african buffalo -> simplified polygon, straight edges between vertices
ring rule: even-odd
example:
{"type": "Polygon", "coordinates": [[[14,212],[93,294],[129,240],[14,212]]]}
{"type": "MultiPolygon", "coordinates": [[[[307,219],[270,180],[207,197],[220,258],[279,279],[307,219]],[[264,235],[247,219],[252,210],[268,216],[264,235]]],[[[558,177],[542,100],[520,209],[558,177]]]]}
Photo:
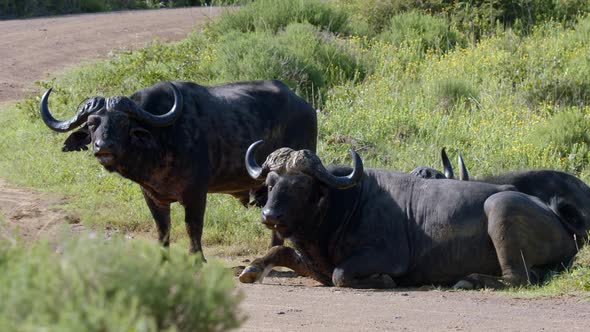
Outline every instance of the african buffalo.
{"type": "MultiPolygon", "coordinates": [[[[184,206],[186,227],[190,240],[190,252],[202,251],[201,240],[207,193],[226,193],[240,198],[243,203],[247,203],[249,190],[261,186],[261,182],[249,177],[243,165],[244,154],[252,141],[264,139],[267,143],[259,155],[260,160],[274,149],[285,146],[315,150],[317,141],[317,122],[314,108],[279,81],[251,81],[208,87],[189,82],[162,82],[135,92],[129,97],[119,96],[109,98],[95,97],[88,99],[71,119],[64,121],[55,120],[48,107],[49,88],[43,95],[40,106],[42,119],[49,128],[59,132],[69,131],[82,126],[64,141],[63,152],[86,150],[89,143],[98,162],[111,172],[115,172],[139,184],[146,202],[157,225],[160,241],[165,245],[169,245],[170,220],[170,204],[177,201],[184,206]]],[[[259,200],[264,204],[265,188],[263,193],[258,192],[259,200]]],[[[273,236],[273,244],[281,244],[281,240],[273,236]]]]}
{"type": "MultiPolygon", "coordinates": [[[[452,166],[450,162],[446,153],[445,148],[441,149],[441,157],[443,165],[444,174],[436,169],[425,166],[420,166],[413,169],[410,173],[411,175],[423,178],[430,179],[454,179],[454,175],[452,166]]],[[[463,181],[468,181],[469,177],[468,172],[466,168],[461,154],[459,152],[458,160],[460,171],[459,179],[463,181]]]]}
{"type": "MultiPolygon", "coordinates": [[[[526,194],[538,197],[545,204],[553,206],[556,213],[566,228],[576,239],[580,247],[586,242],[590,228],[590,188],[580,179],[570,174],[554,170],[528,170],[526,171],[513,172],[479,178],[475,181],[496,184],[513,185],[517,190],[526,194]]],[[[437,179],[442,178],[435,174],[443,174],[437,170],[427,167],[418,167],[411,172],[412,175],[424,178],[437,179]]],[[[453,179],[453,169],[444,148],[440,151],[445,177],[453,179]]],[[[460,180],[469,180],[468,172],[461,154],[459,154],[460,180]]]]}
{"type": "Polygon", "coordinates": [[[262,211],[262,223],[292,241],[296,249],[283,246],[272,247],[266,255],[253,261],[240,275],[240,282],[250,283],[262,279],[273,266],[284,266],[327,285],[361,288],[389,288],[398,285],[448,284],[460,288],[518,286],[534,280],[536,269],[568,261],[576,254],[576,246],[551,209],[534,197],[515,191],[513,187],[451,180],[429,180],[394,171],[372,169],[364,170],[360,157],[351,149],[354,167],[336,167],[326,170],[317,156],[311,151],[282,148],[270,154],[261,168],[253,156],[259,142],[255,142],[248,150],[246,160],[248,171],[253,178],[264,178],[268,187],[268,199],[262,211]]]}

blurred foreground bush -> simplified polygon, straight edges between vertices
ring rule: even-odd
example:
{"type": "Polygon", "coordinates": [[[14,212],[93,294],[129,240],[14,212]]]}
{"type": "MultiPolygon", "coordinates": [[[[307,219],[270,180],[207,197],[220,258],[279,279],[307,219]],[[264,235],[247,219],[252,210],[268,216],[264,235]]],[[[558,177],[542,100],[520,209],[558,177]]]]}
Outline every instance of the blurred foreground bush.
{"type": "Polygon", "coordinates": [[[107,240],[97,237],[84,236],[77,240],[69,240],[56,251],[46,244],[37,243],[29,247],[0,241],[0,331],[220,331],[237,327],[241,321],[237,313],[237,305],[240,297],[233,288],[232,278],[223,267],[212,263],[202,264],[191,256],[177,250],[163,250],[154,242],[113,238],[107,240]]]}

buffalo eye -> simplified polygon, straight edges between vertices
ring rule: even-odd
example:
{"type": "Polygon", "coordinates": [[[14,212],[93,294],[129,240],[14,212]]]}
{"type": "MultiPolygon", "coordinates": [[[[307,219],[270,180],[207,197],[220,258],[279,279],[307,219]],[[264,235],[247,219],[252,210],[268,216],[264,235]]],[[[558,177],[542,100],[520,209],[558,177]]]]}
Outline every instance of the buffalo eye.
{"type": "Polygon", "coordinates": [[[266,183],[268,190],[269,193],[273,188],[276,183],[276,174],[272,173],[271,173],[267,176],[266,181],[266,183]]]}
{"type": "Polygon", "coordinates": [[[90,131],[95,131],[98,127],[100,124],[100,119],[97,117],[89,117],[88,121],[87,119],[87,124],[90,131]]]}

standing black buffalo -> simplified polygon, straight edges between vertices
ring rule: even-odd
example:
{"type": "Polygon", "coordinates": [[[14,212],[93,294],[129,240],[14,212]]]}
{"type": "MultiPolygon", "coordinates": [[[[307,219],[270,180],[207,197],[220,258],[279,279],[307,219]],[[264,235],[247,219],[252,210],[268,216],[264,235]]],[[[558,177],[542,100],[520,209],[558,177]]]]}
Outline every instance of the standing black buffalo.
{"type": "Polygon", "coordinates": [[[297,250],[282,246],[273,246],[264,257],[257,259],[240,274],[240,281],[247,283],[262,279],[272,266],[287,266],[302,275],[309,276],[326,285],[361,288],[389,288],[397,285],[452,284],[459,288],[496,287],[527,284],[534,275],[530,270],[569,261],[577,251],[569,235],[551,209],[536,198],[513,190],[513,186],[500,186],[482,183],[447,180],[428,180],[386,170],[364,170],[359,156],[351,150],[354,163],[353,169],[340,167],[326,170],[317,156],[312,151],[283,148],[271,153],[261,168],[253,157],[258,141],[248,150],[246,162],[249,173],[253,178],[265,178],[269,189],[267,202],[262,211],[262,223],[291,240],[297,250]]]}
{"type": "MultiPolygon", "coordinates": [[[[475,181],[497,184],[513,185],[517,190],[526,194],[538,197],[541,201],[552,207],[570,234],[575,237],[579,246],[583,245],[588,238],[588,230],[590,230],[590,188],[580,179],[570,174],[554,170],[526,170],[528,171],[513,172],[480,178],[475,181]]],[[[415,168],[410,174],[423,178],[432,179],[448,178],[453,179],[453,168],[444,148],[440,152],[445,176],[438,170],[423,166],[415,168]]],[[[459,179],[465,181],[469,180],[468,171],[460,153],[458,159],[460,171],[459,179]]]]}
{"type": "MultiPolygon", "coordinates": [[[[285,146],[315,150],[317,139],[317,123],[315,109],[278,81],[254,81],[207,87],[188,82],[163,82],[137,91],[129,97],[121,96],[108,98],[96,97],[88,99],[72,118],[66,121],[57,121],[50,113],[47,102],[51,89],[47,90],[40,101],[41,116],[47,126],[55,131],[64,132],[80,127],[64,141],[63,152],[86,150],[89,143],[96,158],[110,172],[116,172],[140,185],[147,204],[157,224],[160,242],[169,245],[170,219],[170,203],[179,202],[185,207],[185,222],[190,241],[190,252],[201,251],[201,240],[207,193],[226,193],[240,198],[243,203],[247,203],[249,190],[260,186],[260,182],[249,177],[243,165],[244,155],[251,141],[263,139],[268,143],[259,156],[260,161],[274,149],[285,146]]],[[[281,240],[273,236],[273,244],[280,244],[281,240]]]]}

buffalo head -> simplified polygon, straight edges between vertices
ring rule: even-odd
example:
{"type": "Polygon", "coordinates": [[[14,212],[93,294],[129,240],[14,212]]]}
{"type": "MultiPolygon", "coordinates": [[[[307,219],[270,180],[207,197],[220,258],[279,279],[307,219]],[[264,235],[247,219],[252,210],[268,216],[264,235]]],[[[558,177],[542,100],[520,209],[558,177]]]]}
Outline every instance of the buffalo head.
{"type": "MultiPolygon", "coordinates": [[[[424,166],[417,167],[410,172],[411,175],[422,178],[429,179],[454,179],[453,167],[446,153],[445,148],[442,148],[441,153],[441,158],[444,170],[444,174],[436,169],[424,166]]],[[[460,170],[459,179],[462,181],[469,181],[469,176],[461,154],[459,152],[458,158],[458,162],[460,170]]]]}
{"type": "Polygon", "coordinates": [[[446,177],[443,173],[433,168],[428,167],[424,166],[420,166],[415,168],[410,172],[411,175],[422,178],[429,179],[445,179],[446,177]]]}
{"type": "Polygon", "coordinates": [[[250,146],[246,154],[245,161],[247,170],[250,176],[255,179],[264,179],[268,188],[268,198],[261,214],[262,223],[267,227],[277,231],[284,237],[289,237],[295,232],[311,225],[302,224],[302,221],[313,223],[319,220],[326,205],[326,197],[330,189],[345,189],[355,186],[360,180],[364,172],[361,158],[353,150],[349,150],[353,160],[353,170],[346,176],[335,176],[326,169],[318,157],[311,150],[300,150],[296,151],[289,148],[280,148],[269,155],[263,165],[259,166],[254,158],[256,149],[263,141],[257,141],[250,146]]]}
{"type": "Polygon", "coordinates": [[[66,132],[81,127],[67,138],[62,149],[65,152],[87,150],[90,143],[94,155],[105,168],[112,170],[118,159],[132,149],[148,148],[155,144],[151,132],[142,126],[163,127],[173,124],[182,115],[183,102],[182,95],[174,84],[168,83],[174,95],[174,104],[168,112],[162,115],[155,115],[143,109],[130,98],[123,96],[117,96],[106,99],[99,96],[86,100],[73,117],[65,121],[56,120],[52,115],[48,106],[48,99],[52,89],[48,89],[44,94],[41,100],[40,107],[41,116],[45,124],[51,129],[58,132],[66,132]]]}

